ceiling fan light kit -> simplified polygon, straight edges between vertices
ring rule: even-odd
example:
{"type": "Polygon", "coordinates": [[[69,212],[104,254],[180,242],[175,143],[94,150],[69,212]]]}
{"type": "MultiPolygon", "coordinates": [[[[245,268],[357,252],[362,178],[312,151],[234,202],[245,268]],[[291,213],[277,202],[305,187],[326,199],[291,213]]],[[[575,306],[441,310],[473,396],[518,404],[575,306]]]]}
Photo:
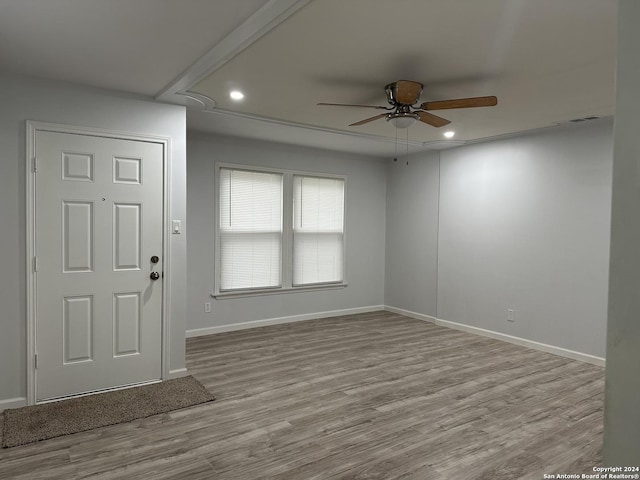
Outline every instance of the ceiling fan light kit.
{"type": "Polygon", "coordinates": [[[414,124],[419,118],[418,114],[412,113],[397,113],[393,114],[388,114],[386,120],[396,127],[402,129],[407,128],[414,124]]]}
{"type": "Polygon", "coordinates": [[[338,106],[381,109],[389,111],[389,113],[382,113],[351,124],[348,126],[359,126],[383,118],[398,128],[407,128],[417,121],[422,122],[437,128],[450,124],[449,120],[430,113],[426,110],[437,110],[493,106],[497,105],[497,97],[493,96],[475,97],[437,101],[423,102],[418,108],[414,107],[417,103],[423,90],[423,84],[418,82],[406,80],[400,80],[387,84],[384,88],[390,107],[380,106],[351,104],[319,103],[317,105],[330,106],[338,106]]]}

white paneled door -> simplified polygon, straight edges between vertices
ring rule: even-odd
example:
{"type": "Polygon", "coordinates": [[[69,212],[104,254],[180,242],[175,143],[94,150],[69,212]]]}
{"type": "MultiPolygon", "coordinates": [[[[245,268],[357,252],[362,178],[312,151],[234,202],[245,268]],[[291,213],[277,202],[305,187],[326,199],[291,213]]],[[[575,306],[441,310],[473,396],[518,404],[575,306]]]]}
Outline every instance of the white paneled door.
{"type": "Polygon", "coordinates": [[[162,338],[163,161],[163,146],[158,143],[43,131],[37,131],[35,142],[37,165],[35,180],[36,322],[36,400],[40,401],[153,380],[161,378],[162,338]]]}

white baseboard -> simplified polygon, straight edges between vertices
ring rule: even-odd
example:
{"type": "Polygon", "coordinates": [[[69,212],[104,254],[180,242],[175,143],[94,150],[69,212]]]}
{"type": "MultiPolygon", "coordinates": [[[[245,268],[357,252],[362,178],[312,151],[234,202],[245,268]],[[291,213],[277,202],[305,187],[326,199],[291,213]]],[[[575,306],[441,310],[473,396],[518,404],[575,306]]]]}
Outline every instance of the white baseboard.
{"type": "Polygon", "coordinates": [[[599,366],[605,366],[605,359],[600,357],[559,347],[517,337],[480,328],[440,319],[434,321],[438,325],[479,335],[484,336],[522,346],[568,358],[599,366]]]}
{"type": "Polygon", "coordinates": [[[171,379],[180,378],[189,375],[189,374],[186,368],[179,368],[181,369],[170,370],[167,377],[164,379],[167,380],[171,379]]]}
{"type": "Polygon", "coordinates": [[[436,323],[436,318],[434,317],[403,309],[391,306],[385,305],[383,310],[398,314],[424,321],[432,323],[436,323]]]}
{"type": "Polygon", "coordinates": [[[426,321],[437,325],[491,338],[530,348],[568,358],[599,366],[605,366],[605,359],[601,357],[574,351],[559,347],[517,337],[501,333],[467,325],[449,321],[418,313],[390,306],[384,306],[385,311],[396,313],[420,320],[426,321]]]}
{"type": "Polygon", "coordinates": [[[22,407],[27,405],[27,401],[26,397],[19,397],[15,398],[0,400],[0,412],[4,411],[5,409],[9,409],[22,407]]]}
{"type": "Polygon", "coordinates": [[[189,338],[220,333],[247,329],[265,326],[289,323],[324,318],[370,312],[379,311],[385,308],[381,305],[375,306],[361,307],[313,313],[251,321],[210,327],[188,330],[186,332],[186,337],[189,338]]]}
{"type": "MultiPolygon", "coordinates": [[[[428,322],[441,326],[491,338],[530,348],[568,358],[599,366],[605,366],[604,358],[530,340],[476,327],[440,319],[427,315],[387,305],[353,308],[274,318],[237,323],[190,330],[185,331],[188,338],[266,326],[345,315],[371,312],[383,310],[428,322]]],[[[175,371],[177,376],[187,375],[185,368],[184,373],[180,370],[175,371]]],[[[170,374],[170,378],[173,378],[173,370],[170,374]]]]}

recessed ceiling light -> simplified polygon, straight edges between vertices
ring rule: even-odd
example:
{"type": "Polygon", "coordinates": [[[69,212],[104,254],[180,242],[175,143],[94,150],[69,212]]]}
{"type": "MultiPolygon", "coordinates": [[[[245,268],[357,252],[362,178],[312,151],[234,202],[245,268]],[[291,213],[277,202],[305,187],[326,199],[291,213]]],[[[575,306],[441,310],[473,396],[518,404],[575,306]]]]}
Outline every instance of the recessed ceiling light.
{"type": "Polygon", "coordinates": [[[236,90],[234,90],[230,92],[230,95],[231,99],[236,100],[241,100],[244,98],[244,94],[240,91],[236,90]]]}
{"type": "Polygon", "coordinates": [[[452,138],[455,134],[455,132],[453,131],[447,131],[442,134],[447,138],[452,138]]]}

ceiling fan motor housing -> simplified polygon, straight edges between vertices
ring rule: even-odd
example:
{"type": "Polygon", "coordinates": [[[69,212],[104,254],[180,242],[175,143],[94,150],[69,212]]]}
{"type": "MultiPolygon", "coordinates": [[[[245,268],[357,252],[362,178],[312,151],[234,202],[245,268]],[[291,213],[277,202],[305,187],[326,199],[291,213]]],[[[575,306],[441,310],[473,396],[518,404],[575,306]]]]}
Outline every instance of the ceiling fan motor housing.
{"type": "Polygon", "coordinates": [[[423,84],[415,81],[399,80],[399,81],[391,83],[385,86],[385,91],[389,104],[394,105],[414,105],[418,100],[423,89],[423,84]]]}

